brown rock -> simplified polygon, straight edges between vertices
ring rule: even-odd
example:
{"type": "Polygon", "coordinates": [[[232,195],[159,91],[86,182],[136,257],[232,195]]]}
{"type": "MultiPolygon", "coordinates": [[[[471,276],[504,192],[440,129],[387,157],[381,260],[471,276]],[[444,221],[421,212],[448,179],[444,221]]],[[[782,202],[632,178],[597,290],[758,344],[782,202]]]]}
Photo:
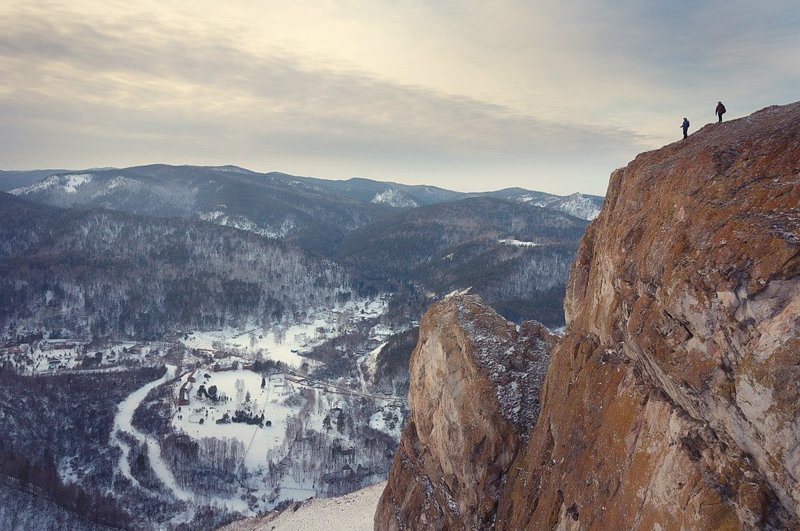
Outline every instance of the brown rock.
{"type": "Polygon", "coordinates": [[[538,414],[539,388],[546,369],[548,353],[556,339],[543,326],[532,322],[523,324],[519,330],[473,296],[456,296],[432,305],[421,321],[419,342],[410,360],[409,403],[411,414],[392,465],[388,482],[375,516],[376,529],[434,528],[439,529],[484,528],[492,524],[503,479],[507,470],[538,414]]]}
{"type": "Polygon", "coordinates": [[[528,444],[511,467],[497,514],[497,529],[683,529],[800,528],[800,206],[800,104],[768,108],[743,119],[708,126],[683,141],[638,156],[629,166],[612,174],[604,210],[585,235],[572,271],[565,302],[568,324],[566,338],[555,348],[542,395],[542,412],[528,444]]]}

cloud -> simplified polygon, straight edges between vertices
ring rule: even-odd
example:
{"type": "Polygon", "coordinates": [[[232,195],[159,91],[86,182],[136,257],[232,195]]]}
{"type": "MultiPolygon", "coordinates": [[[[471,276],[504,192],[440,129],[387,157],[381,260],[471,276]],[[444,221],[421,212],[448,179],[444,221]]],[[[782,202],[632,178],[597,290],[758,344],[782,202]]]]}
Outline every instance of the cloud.
{"type": "MultiPolygon", "coordinates": [[[[0,71],[7,82],[0,97],[3,128],[17,128],[41,139],[70,136],[70,148],[79,149],[82,136],[88,152],[99,140],[104,146],[129,151],[138,143],[154,150],[150,160],[185,152],[187,144],[202,152],[221,151],[220,142],[264,150],[266,158],[291,154],[299,157],[343,159],[382,159],[395,164],[440,164],[475,160],[478,165],[504,159],[517,162],[537,160],[550,163],[565,156],[619,153],[642,143],[632,131],[558,123],[522,113],[502,105],[397,82],[364,72],[327,69],[311,64],[300,55],[279,48],[259,53],[246,50],[224,35],[208,35],[165,26],[155,19],[144,26],[130,26],[130,19],[100,26],[62,12],[57,21],[39,16],[6,17],[0,28],[0,71]]],[[[3,160],[10,160],[11,153],[0,153],[3,160]]],[[[57,163],[54,159],[36,164],[57,163]]]]}
{"type": "Polygon", "coordinates": [[[636,153],[676,139],[683,115],[698,124],[712,119],[716,99],[725,99],[732,117],[793,98],[800,73],[788,67],[800,51],[799,16],[787,1],[671,2],[596,2],[499,0],[495,2],[458,0],[393,2],[386,0],[259,2],[196,0],[189,9],[181,3],[75,0],[70,3],[24,3],[0,5],[0,134],[11,142],[0,146],[0,165],[63,166],[71,159],[105,166],[154,161],[230,163],[331,177],[359,174],[405,181],[426,178],[443,185],[445,179],[474,187],[488,181],[529,186],[530,177],[556,176],[558,186],[580,186],[594,178],[587,191],[601,192],[609,171],[633,158],[636,153]]]}

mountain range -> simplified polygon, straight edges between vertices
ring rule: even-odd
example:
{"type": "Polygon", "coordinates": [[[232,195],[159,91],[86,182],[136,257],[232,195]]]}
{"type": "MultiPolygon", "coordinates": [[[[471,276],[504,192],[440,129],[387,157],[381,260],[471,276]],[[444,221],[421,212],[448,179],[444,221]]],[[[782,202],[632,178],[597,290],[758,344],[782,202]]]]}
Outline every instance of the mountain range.
{"type": "Polygon", "coordinates": [[[9,194],[27,202],[74,211],[99,211],[129,215],[126,223],[157,219],[226,227],[290,245],[343,266],[352,276],[349,283],[362,293],[394,291],[403,284],[433,296],[471,287],[512,319],[537,318],[554,326],[563,322],[560,305],[567,270],[587,221],[596,215],[602,204],[602,197],[580,194],[564,197],[517,188],[481,193],[463,193],[430,186],[408,185],[357,178],[339,182],[277,173],[259,173],[234,166],[211,167],[152,165],[120,169],[108,168],[74,171],[3,172],[0,184],[25,184],[11,189],[9,194]]]}

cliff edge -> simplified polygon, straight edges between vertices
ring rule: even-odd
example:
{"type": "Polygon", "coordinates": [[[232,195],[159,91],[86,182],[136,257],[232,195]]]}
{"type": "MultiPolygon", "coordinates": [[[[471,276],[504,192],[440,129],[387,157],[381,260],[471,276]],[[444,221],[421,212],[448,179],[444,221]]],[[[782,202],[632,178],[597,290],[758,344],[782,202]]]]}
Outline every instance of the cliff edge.
{"type": "Polygon", "coordinates": [[[565,338],[554,350],[542,395],[542,412],[526,447],[512,466],[499,502],[497,529],[731,529],[800,527],[800,117],[800,103],[764,109],[744,119],[707,126],[685,140],[640,155],[625,168],[613,172],[604,209],[585,234],[570,276],[565,303],[568,325],[565,338]]]}

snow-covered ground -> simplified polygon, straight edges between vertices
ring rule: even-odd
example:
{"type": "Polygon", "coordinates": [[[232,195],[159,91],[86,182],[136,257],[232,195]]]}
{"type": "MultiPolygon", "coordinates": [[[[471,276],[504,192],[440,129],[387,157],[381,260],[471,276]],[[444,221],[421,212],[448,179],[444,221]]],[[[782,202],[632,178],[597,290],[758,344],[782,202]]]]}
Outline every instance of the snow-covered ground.
{"type": "MultiPolygon", "coordinates": [[[[377,412],[365,420],[370,427],[399,439],[403,415],[401,402],[366,394],[362,386],[361,393],[293,375],[277,374],[266,377],[248,370],[237,370],[214,372],[209,369],[199,369],[183,375],[176,385],[176,396],[179,392],[178,387],[184,389],[183,399],[188,401],[173,415],[172,426],[176,433],[188,435],[198,442],[212,438],[223,440],[237,440],[245,449],[241,462],[246,470],[247,489],[253,496],[249,512],[268,510],[281,501],[303,499],[319,494],[325,488],[315,483],[318,478],[312,473],[297,475],[284,473],[276,480],[270,468],[292,454],[296,440],[287,439],[288,433],[301,433],[308,437],[312,431],[339,441],[337,446],[343,450],[355,448],[357,443],[348,435],[337,431],[336,415],[348,402],[348,397],[374,396],[377,412]],[[238,411],[245,411],[251,416],[260,419],[263,414],[263,423],[251,424],[230,421],[238,411]],[[213,387],[217,401],[204,396],[213,387]],[[293,432],[288,423],[303,427],[299,432],[293,432]],[[307,397],[295,403],[300,395],[307,397]],[[326,416],[330,422],[325,426],[326,416]]],[[[325,458],[327,450],[317,458],[325,458]]]]}
{"type": "Polygon", "coordinates": [[[189,348],[211,351],[223,349],[230,351],[237,351],[252,358],[260,352],[266,359],[283,362],[292,367],[296,368],[311,361],[299,355],[303,352],[307,352],[327,339],[341,335],[346,331],[347,327],[360,320],[376,317],[384,313],[388,304],[388,298],[380,298],[355,300],[328,310],[318,310],[302,323],[280,326],[271,329],[249,328],[241,330],[231,328],[207,332],[196,331],[183,336],[180,341],[189,348]]]}
{"type": "Polygon", "coordinates": [[[120,472],[135,485],[142,487],[136,478],[132,475],[129,461],[130,447],[119,438],[122,433],[126,433],[132,436],[140,443],[146,444],[151,465],[157,477],[178,499],[191,500],[193,495],[178,486],[172,473],[163,461],[158,443],[132,426],[132,421],[135,410],[151,390],[175,377],[176,366],[167,366],[167,370],[161,378],[145,385],[132,393],[122,402],[118,406],[118,411],[114,421],[114,426],[112,432],[112,442],[118,446],[122,452],[119,463],[120,472]]]}
{"type": "Polygon", "coordinates": [[[298,531],[332,531],[337,530],[360,531],[370,531],[374,529],[374,516],[377,506],[387,482],[383,482],[340,497],[323,499],[311,499],[301,504],[298,508],[292,507],[280,513],[235,522],[224,527],[219,531],[298,531]]]}
{"type": "MultiPolygon", "coordinates": [[[[226,508],[231,511],[244,512],[248,511],[248,504],[240,498],[200,498],[194,493],[181,487],[176,480],[172,471],[163,458],[160,445],[154,438],[141,432],[132,425],[133,414],[151,390],[175,377],[177,368],[171,365],[167,365],[167,371],[161,378],[147,384],[130,394],[123,402],[118,405],[118,411],[115,417],[110,441],[122,450],[119,462],[120,473],[133,483],[136,487],[144,488],[132,474],[129,461],[130,447],[121,438],[122,433],[132,436],[137,442],[146,446],[149,463],[156,477],[172,494],[177,499],[190,502],[200,502],[226,508]]],[[[191,509],[187,514],[178,516],[182,520],[190,520],[191,509]]]]}
{"type": "Polygon", "coordinates": [[[134,364],[154,364],[169,345],[161,342],[141,343],[126,341],[115,341],[100,347],[90,346],[89,341],[65,339],[45,339],[38,341],[0,349],[0,362],[9,362],[20,374],[44,374],[81,369],[106,369],[134,364]]]}
{"type": "Polygon", "coordinates": [[[283,445],[287,420],[296,414],[296,410],[282,403],[294,390],[294,384],[283,375],[275,375],[264,379],[265,387],[261,388],[262,376],[249,370],[218,372],[200,370],[194,373],[195,383],[188,383],[189,374],[183,376],[180,382],[187,384],[189,405],[183,405],[173,418],[172,425],[176,432],[187,434],[197,440],[207,437],[230,438],[238,439],[247,449],[243,464],[253,474],[267,466],[265,456],[267,451],[283,445]],[[231,420],[237,410],[245,410],[255,416],[264,415],[264,420],[270,422],[270,426],[263,426],[232,422],[217,423],[226,415],[231,420]],[[225,398],[216,402],[206,398],[197,398],[197,392],[201,385],[206,389],[216,386],[218,396],[225,398]]]}

